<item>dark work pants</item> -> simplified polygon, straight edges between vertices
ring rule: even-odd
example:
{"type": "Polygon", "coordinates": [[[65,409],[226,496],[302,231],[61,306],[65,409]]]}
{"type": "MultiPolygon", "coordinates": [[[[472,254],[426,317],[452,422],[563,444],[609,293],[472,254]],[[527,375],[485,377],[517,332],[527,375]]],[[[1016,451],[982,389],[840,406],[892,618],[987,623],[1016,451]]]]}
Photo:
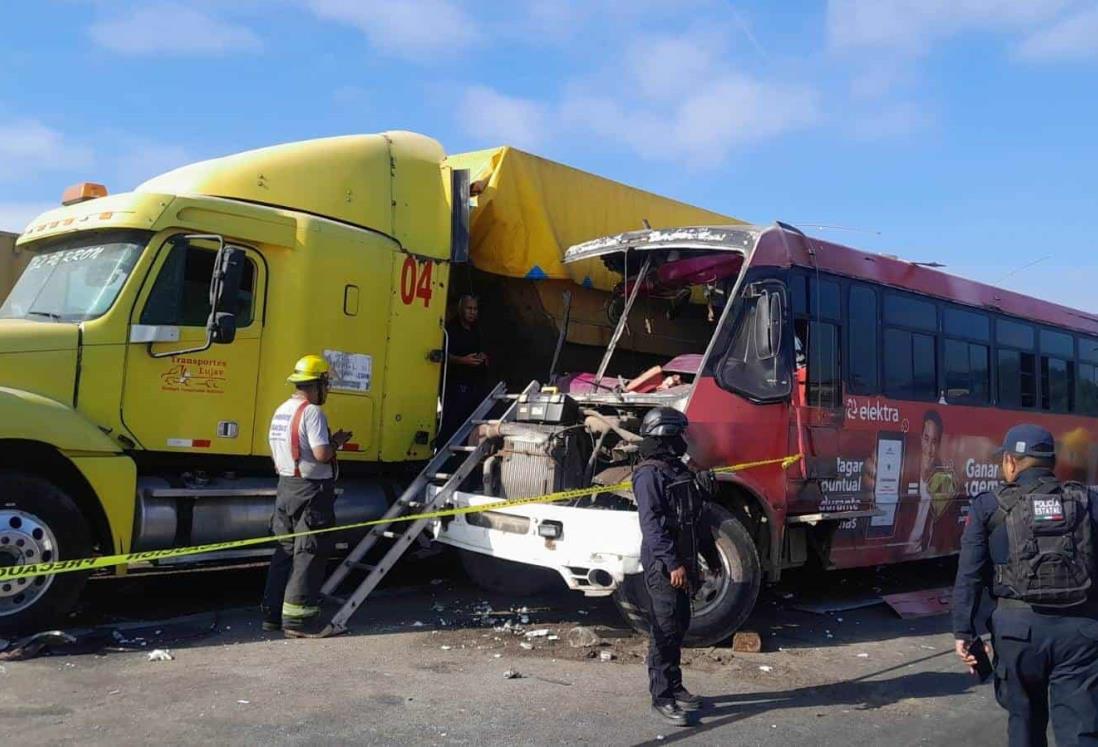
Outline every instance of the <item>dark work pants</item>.
{"type": "MultiPolygon", "coordinates": [[[[319,613],[319,593],[324,581],[326,562],[332,550],[331,534],[300,537],[277,542],[268,573],[263,602],[269,616],[276,617],[281,614],[284,628],[304,625],[319,613]]],[[[277,535],[335,526],[334,506],[335,494],[333,480],[312,480],[283,476],[279,478],[275,507],[271,522],[271,533],[277,535]]]]}
{"type": "Polygon", "coordinates": [[[465,383],[448,382],[443,402],[444,407],[442,420],[436,441],[439,448],[445,444],[448,440],[469,417],[484,398],[482,387],[478,385],[465,383]]]}
{"type": "Polygon", "coordinates": [[[995,690],[997,702],[1009,712],[1009,744],[1013,747],[1043,746],[1047,744],[1046,733],[1050,715],[1057,746],[1098,745],[1098,619],[1091,617],[1043,614],[1030,609],[1001,603],[991,619],[995,656],[995,690]]]}
{"type": "Polygon", "coordinates": [[[682,690],[681,653],[682,643],[690,622],[691,614],[690,598],[686,590],[673,588],[662,564],[657,563],[653,568],[645,569],[644,574],[650,602],[650,642],[647,663],[651,696],[654,704],[673,703],[675,692],[682,690]]]}

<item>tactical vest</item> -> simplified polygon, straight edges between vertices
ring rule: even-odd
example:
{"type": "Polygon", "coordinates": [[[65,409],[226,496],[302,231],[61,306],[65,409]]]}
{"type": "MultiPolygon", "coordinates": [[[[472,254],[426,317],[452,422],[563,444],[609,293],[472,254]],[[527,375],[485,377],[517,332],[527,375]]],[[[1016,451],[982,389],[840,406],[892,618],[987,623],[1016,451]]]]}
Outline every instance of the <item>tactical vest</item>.
{"type": "Polygon", "coordinates": [[[1071,607],[1088,601],[1095,569],[1095,553],[1093,543],[1088,491],[1082,484],[1075,482],[1061,483],[1052,477],[1043,477],[1026,489],[1011,482],[995,492],[999,507],[991,520],[991,530],[1004,525],[1008,535],[1009,555],[1007,563],[995,565],[994,589],[997,596],[1015,599],[1036,606],[1071,607]]]}
{"type": "Polygon", "coordinates": [[[671,530],[676,546],[677,555],[684,564],[692,585],[698,585],[700,578],[700,570],[698,566],[698,529],[704,530],[703,523],[704,504],[701,492],[696,483],[694,473],[684,466],[679,467],[659,459],[646,459],[638,464],[635,469],[649,466],[655,468],[665,476],[668,501],[673,509],[674,515],[670,516],[671,530]]]}

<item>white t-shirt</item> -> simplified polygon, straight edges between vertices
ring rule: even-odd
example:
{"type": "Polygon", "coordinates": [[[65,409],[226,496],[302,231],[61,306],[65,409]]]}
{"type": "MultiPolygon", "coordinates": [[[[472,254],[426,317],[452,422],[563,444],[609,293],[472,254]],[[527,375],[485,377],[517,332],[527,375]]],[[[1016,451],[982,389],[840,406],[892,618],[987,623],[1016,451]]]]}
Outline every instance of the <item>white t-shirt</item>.
{"type": "MultiPolygon", "coordinates": [[[[300,450],[299,468],[301,477],[308,479],[329,479],[333,477],[333,470],[330,464],[317,462],[312,451],[313,447],[330,445],[328,420],[319,405],[305,404],[297,434],[300,450]]],[[[269,444],[277,473],[281,476],[294,476],[295,468],[288,433],[294,415],[305,401],[297,397],[292,397],[276,409],[271,422],[269,432],[269,444]]]]}

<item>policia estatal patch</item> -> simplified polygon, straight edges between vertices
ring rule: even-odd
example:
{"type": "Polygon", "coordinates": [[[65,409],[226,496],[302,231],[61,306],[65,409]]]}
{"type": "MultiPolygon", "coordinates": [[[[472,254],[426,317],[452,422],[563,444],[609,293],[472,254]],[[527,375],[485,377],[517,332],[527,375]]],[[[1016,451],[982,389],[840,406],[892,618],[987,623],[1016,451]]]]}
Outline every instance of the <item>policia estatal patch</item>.
{"type": "Polygon", "coordinates": [[[1032,514],[1035,522],[1045,522],[1064,521],[1064,516],[1063,507],[1060,498],[1056,496],[1045,495],[1032,498],[1032,514]]]}

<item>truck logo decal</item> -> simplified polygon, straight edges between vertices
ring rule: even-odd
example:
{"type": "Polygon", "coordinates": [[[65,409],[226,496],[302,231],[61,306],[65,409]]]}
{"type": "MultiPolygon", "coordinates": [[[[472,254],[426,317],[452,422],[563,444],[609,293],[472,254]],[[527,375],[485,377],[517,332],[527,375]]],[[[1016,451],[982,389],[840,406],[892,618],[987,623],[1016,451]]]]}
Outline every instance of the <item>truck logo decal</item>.
{"type": "Polygon", "coordinates": [[[224,360],[181,357],[169,358],[170,365],[161,375],[161,391],[182,392],[220,395],[224,393],[227,364],[224,360]]]}

